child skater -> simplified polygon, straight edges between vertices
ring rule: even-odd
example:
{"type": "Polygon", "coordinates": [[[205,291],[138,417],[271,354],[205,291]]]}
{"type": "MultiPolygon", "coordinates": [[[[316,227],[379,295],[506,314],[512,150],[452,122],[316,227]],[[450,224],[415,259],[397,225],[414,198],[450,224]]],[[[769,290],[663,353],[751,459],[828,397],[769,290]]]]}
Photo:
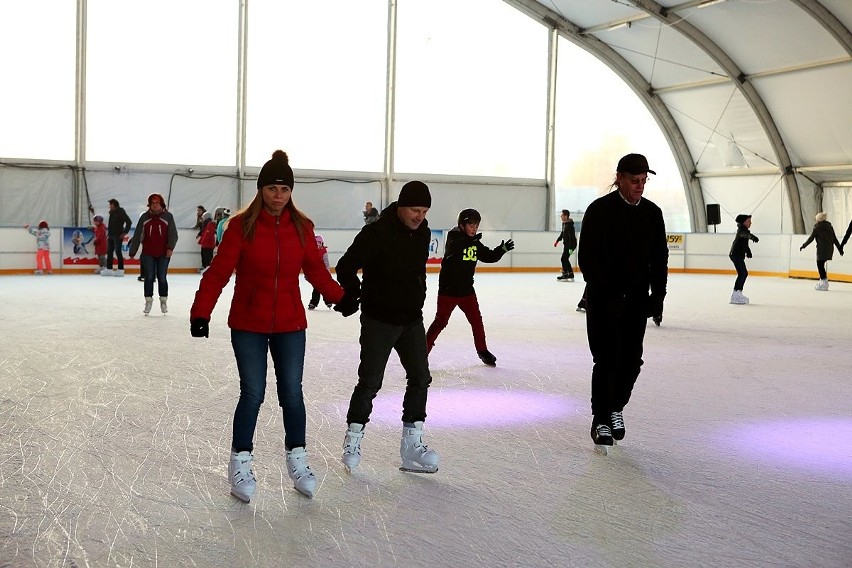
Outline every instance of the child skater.
{"type": "Polygon", "coordinates": [[[815,217],[816,223],[809,238],[800,246],[800,251],[807,247],[812,241],[816,240],[817,245],[816,260],[819,276],[819,280],[814,289],[820,291],[828,291],[829,285],[825,266],[827,261],[832,260],[834,247],[836,246],[841,256],[844,254],[843,249],[837,238],[831,223],[827,221],[827,214],[824,212],[818,212],[815,217]]]}
{"type": "Polygon", "coordinates": [[[95,270],[95,274],[101,274],[101,272],[107,268],[107,252],[108,247],[106,226],[101,215],[96,215],[93,219],[94,224],[93,226],[95,253],[97,255],[99,267],[95,270]]]}
{"type": "Polygon", "coordinates": [[[480,359],[488,366],[496,367],[496,358],[487,348],[484,327],[480,310],[473,284],[477,261],[492,263],[499,261],[503,255],[514,248],[513,240],[503,241],[493,250],[480,243],[481,234],[477,233],[481,219],[480,213],[474,209],[464,209],[458,215],[457,226],[448,232],[446,245],[440,272],[436,315],[427,332],[427,349],[431,351],[437,337],[447,325],[452,312],[458,306],[468,319],[473,332],[475,348],[480,359]]]}
{"type": "MultiPolygon", "coordinates": [[[[324,244],[324,238],[319,234],[315,234],[315,239],[317,247],[319,250],[323,260],[326,269],[330,270],[330,266],[327,248],[324,244]]],[[[319,304],[321,294],[317,287],[313,287],[312,294],[308,307],[309,310],[314,310],[319,304]]],[[[325,301],[325,305],[329,308],[331,308],[333,303],[325,301]]]]}
{"type": "Polygon", "coordinates": [[[47,274],[52,274],[52,266],[50,256],[50,245],[49,241],[50,235],[50,230],[48,224],[45,220],[41,220],[38,225],[37,229],[28,224],[23,227],[36,237],[37,245],[36,259],[37,267],[33,274],[41,275],[46,271],[47,274]]]}
{"type": "Polygon", "coordinates": [[[748,274],[745,262],[745,258],[752,258],[752,253],[749,246],[750,241],[755,243],[759,242],[759,238],[751,234],[750,229],[752,222],[751,215],[741,214],[735,218],[737,225],[737,230],[729,253],[729,257],[734,265],[737,272],[737,277],[734,286],[733,292],[730,299],[730,304],[748,304],[750,299],[742,294],[744,284],[748,274]]]}
{"type": "Polygon", "coordinates": [[[216,236],[217,224],[212,221],[212,213],[205,211],[202,213],[201,228],[199,232],[198,241],[201,248],[201,263],[202,267],[199,273],[204,273],[212,261],[214,254],[214,250],[216,246],[216,236]]]}

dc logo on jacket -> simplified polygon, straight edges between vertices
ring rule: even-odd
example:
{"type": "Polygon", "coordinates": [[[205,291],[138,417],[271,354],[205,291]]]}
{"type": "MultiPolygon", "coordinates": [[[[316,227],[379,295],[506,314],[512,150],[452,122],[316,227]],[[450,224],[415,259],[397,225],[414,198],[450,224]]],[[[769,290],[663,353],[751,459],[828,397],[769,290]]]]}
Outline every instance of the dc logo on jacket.
{"type": "Polygon", "coordinates": [[[477,247],[478,246],[474,245],[463,249],[462,260],[476,262],[477,260],[477,247]]]}

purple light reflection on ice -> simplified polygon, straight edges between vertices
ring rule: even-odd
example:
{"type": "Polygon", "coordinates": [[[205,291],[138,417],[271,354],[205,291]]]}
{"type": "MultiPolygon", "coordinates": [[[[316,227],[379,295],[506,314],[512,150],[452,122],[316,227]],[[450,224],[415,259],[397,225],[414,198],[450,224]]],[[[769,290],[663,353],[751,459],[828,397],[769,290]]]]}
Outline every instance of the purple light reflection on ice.
{"type": "MultiPolygon", "coordinates": [[[[557,395],[526,391],[495,389],[475,389],[471,390],[453,389],[430,390],[428,397],[428,424],[432,427],[490,427],[547,421],[582,412],[585,406],[575,399],[557,395]]],[[[380,394],[375,398],[371,421],[392,424],[398,424],[401,419],[402,401],[402,393],[380,394]]]]}
{"type": "Polygon", "coordinates": [[[852,419],[801,419],[775,421],[749,425],[742,424],[735,426],[735,431],[723,434],[729,444],[732,440],[736,450],[751,457],[762,457],[769,461],[814,471],[822,471],[852,475],[852,419]]]}

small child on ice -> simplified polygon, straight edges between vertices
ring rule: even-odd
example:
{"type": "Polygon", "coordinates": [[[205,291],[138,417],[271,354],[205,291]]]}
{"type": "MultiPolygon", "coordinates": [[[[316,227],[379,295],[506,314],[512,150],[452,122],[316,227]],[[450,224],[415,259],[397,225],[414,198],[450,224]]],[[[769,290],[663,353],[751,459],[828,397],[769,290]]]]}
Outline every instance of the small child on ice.
{"type": "MultiPolygon", "coordinates": [[[[316,234],[315,237],[317,246],[321,253],[326,269],[330,269],[330,264],[326,246],[324,244],[324,239],[320,234],[316,234]]],[[[314,287],[312,293],[312,295],[308,307],[309,310],[313,310],[318,306],[320,299],[320,293],[318,289],[314,287]]],[[[324,303],[328,308],[332,309],[332,303],[327,301],[324,303]]]]}
{"type": "Polygon", "coordinates": [[[473,284],[477,262],[495,263],[515,247],[512,240],[505,241],[492,250],[480,242],[481,234],[477,232],[481,219],[480,213],[474,209],[464,209],[458,215],[457,226],[448,232],[444,255],[441,264],[436,315],[427,332],[427,349],[431,351],[437,337],[446,326],[454,309],[458,306],[468,319],[473,332],[475,348],[480,359],[488,366],[496,367],[496,358],[487,348],[484,327],[480,310],[473,284]]]}
{"type": "Polygon", "coordinates": [[[730,301],[731,304],[745,304],[749,303],[749,298],[743,295],[744,284],[748,274],[745,263],[745,258],[752,258],[752,253],[749,247],[750,240],[755,243],[759,242],[758,237],[752,235],[749,229],[752,223],[751,219],[751,215],[741,214],[736,217],[737,231],[729,253],[729,257],[734,265],[737,272],[737,277],[734,285],[734,289],[730,301]]]}
{"type": "Polygon", "coordinates": [[[97,275],[107,268],[106,261],[107,250],[108,246],[106,226],[101,215],[96,215],[93,219],[94,224],[93,227],[95,253],[98,259],[99,268],[94,271],[97,275]]]}
{"type": "Polygon", "coordinates": [[[41,220],[38,225],[37,229],[28,224],[23,227],[36,237],[37,247],[36,260],[37,268],[33,274],[43,274],[45,270],[48,274],[52,274],[52,266],[50,256],[50,230],[48,224],[45,220],[41,220]]]}

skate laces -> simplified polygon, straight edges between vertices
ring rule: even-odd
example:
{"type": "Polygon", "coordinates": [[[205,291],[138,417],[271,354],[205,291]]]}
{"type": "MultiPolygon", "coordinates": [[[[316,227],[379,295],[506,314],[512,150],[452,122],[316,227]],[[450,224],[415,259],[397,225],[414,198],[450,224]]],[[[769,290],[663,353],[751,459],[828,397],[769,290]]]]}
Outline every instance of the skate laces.
{"type": "Polygon", "coordinates": [[[620,412],[611,412],[612,429],[616,430],[625,429],[622,413],[620,412]]]}
{"type": "Polygon", "coordinates": [[[255,481],[254,473],[252,470],[252,465],[253,459],[250,455],[247,457],[234,457],[232,460],[234,482],[238,484],[248,480],[255,481]]]}
{"type": "Polygon", "coordinates": [[[347,430],[343,448],[345,454],[360,454],[360,440],[364,435],[364,431],[354,432],[350,430],[347,430]]]}
{"type": "Polygon", "coordinates": [[[298,454],[292,453],[288,453],[288,460],[290,468],[290,477],[297,480],[305,476],[312,477],[313,473],[310,467],[306,462],[307,455],[304,451],[298,454]]]}
{"type": "Polygon", "coordinates": [[[604,424],[598,424],[596,427],[596,433],[599,437],[606,436],[611,436],[611,430],[609,426],[604,424]]]}

